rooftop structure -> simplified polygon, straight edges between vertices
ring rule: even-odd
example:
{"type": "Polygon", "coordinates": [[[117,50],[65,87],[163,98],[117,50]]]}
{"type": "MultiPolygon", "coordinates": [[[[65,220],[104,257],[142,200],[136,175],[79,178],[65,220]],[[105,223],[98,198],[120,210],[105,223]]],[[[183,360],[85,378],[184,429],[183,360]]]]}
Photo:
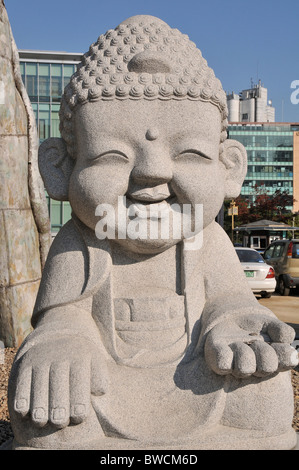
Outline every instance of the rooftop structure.
{"type": "Polygon", "coordinates": [[[275,109],[272,105],[272,101],[268,100],[268,92],[267,88],[263,87],[260,80],[258,84],[253,86],[249,89],[244,90],[237,94],[233,92],[227,95],[228,114],[228,120],[231,122],[275,122],[275,109]]]}

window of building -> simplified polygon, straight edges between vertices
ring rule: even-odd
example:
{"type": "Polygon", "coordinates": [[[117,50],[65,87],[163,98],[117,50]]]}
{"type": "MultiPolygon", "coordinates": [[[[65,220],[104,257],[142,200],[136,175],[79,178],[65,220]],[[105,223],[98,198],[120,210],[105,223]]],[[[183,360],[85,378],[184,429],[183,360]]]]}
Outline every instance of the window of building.
{"type": "Polygon", "coordinates": [[[59,115],[59,111],[60,105],[56,104],[52,104],[51,111],[51,137],[60,137],[59,124],[60,124],[59,115]]]}
{"type": "Polygon", "coordinates": [[[63,89],[67,86],[70,81],[71,76],[72,76],[75,71],[75,65],[65,64],[64,63],[63,70],[63,89]]]}
{"type": "Polygon", "coordinates": [[[265,249],[267,246],[267,240],[266,236],[251,236],[251,247],[257,249],[265,249]]]}
{"type": "Polygon", "coordinates": [[[25,84],[27,91],[29,97],[32,102],[37,102],[38,100],[38,81],[37,68],[37,64],[30,64],[26,63],[26,69],[25,84]]]}
{"type": "Polygon", "coordinates": [[[62,94],[62,65],[58,64],[51,64],[51,96],[52,102],[60,102],[62,94]]]}
{"type": "Polygon", "coordinates": [[[70,205],[69,202],[63,202],[63,224],[64,224],[71,218],[71,214],[72,210],[70,205]]]}
{"type": "Polygon", "coordinates": [[[50,137],[50,105],[46,104],[40,104],[39,109],[39,118],[38,122],[39,138],[42,141],[50,137]]]}
{"type": "Polygon", "coordinates": [[[35,103],[30,104],[32,105],[33,112],[35,116],[36,122],[37,124],[38,120],[38,105],[39,104],[35,103]]]}
{"type": "Polygon", "coordinates": [[[20,62],[22,63],[19,64],[20,68],[20,72],[22,77],[22,80],[25,86],[26,86],[25,81],[25,63],[20,62]]]}
{"type": "Polygon", "coordinates": [[[50,65],[48,64],[39,64],[39,101],[42,102],[50,102],[50,65]]]}
{"type": "Polygon", "coordinates": [[[62,225],[62,205],[60,202],[60,201],[51,200],[51,225],[55,228],[59,229],[62,225]]]}
{"type": "Polygon", "coordinates": [[[255,145],[257,147],[266,147],[267,145],[267,137],[263,135],[258,135],[256,136],[255,145]]]}

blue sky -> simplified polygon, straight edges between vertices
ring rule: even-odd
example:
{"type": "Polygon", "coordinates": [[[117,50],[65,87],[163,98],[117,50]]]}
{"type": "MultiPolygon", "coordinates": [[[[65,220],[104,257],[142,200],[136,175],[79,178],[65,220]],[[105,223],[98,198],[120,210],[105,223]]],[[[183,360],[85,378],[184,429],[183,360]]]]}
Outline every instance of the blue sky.
{"type": "Polygon", "coordinates": [[[256,84],[259,78],[268,90],[268,96],[276,110],[276,121],[299,122],[299,104],[295,105],[291,103],[291,82],[299,79],[299,0],[181,0],[153,0],[149,1],[133,0],[5,0],[6,6],[17,47],[23,49],[55,50],[71,52],[86,52],[99,35],[116,26],[125,19],[136,14],[148,14],[159,17],[171,26],[186,34],[195,42],[222,83],[225,90],[239,92],[243,89],[250,88],[251,80],[256,84]]]}

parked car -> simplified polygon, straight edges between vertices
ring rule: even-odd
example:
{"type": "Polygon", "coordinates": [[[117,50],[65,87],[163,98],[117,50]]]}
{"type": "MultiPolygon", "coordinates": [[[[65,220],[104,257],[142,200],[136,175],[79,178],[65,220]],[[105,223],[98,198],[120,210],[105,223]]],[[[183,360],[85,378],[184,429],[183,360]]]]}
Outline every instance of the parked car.
{"type": "Polygon", "coordinates": [[[274,267],[278,290],[281,295],[289,295],[291,289],[299,286],[299,239],[295,239],[289,240],[286,239],[282,240],[277,240],[267,247],[263,255],[265,262],[274,267]]]}
{"type": "Polygon", "coordinates": [[[260,294],[264,298],[270,298],[276,287],[275,273],[273,267],[268,265],[263,258],[260,253],[253,249],[244,247],[235,247],[235,249],[245,273],[247,279],[252,290],[256,294],[260,294]]]}

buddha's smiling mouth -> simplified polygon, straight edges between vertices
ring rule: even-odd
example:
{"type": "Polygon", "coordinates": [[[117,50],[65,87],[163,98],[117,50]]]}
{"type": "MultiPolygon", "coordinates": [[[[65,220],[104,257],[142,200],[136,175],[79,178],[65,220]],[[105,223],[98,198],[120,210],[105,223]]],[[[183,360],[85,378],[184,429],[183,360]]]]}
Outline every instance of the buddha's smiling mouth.
{"type": "Polygon", "coordinates": [[[172,192],[167,184],[157,186],[137,189],[132,190],[127,192],[126,197],[135,204],[146,205],[156,205],[163,203],[163,202],[170,203],[176,198],[173,192],[172,192]]]}
{"type": "Polygon", "coordinates": [[[157,216],[159,212],[161,217],[163,217],[163,211],[169,211],[171,205],[178,201],[177,200],[175,194],[169,189],[167,185],[163,185],[163,187],[142,188],[134,191],[130,191],[126,194],[127,202],[133,206],[134,211],[143,212],[148,212],[149,216],[157,216]]]}

